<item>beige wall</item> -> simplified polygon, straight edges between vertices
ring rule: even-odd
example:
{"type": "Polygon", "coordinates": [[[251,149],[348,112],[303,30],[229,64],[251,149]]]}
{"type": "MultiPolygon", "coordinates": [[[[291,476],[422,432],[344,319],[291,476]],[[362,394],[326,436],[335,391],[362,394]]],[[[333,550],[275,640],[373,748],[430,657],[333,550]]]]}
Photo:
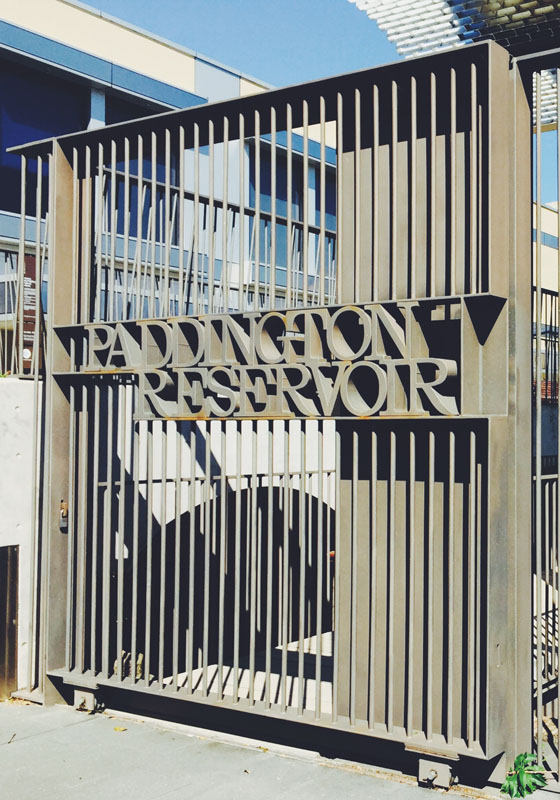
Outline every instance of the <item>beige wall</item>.
{"type": "MultiPolygon", "coordinates": [[[[559,269],[558,258],[558,250],[543,244],[541,250],[542,287],[548,289],[558,291],[558,273],[559,269]]],[[[542,231],[556,237],[559,237],[558,224],[558,212],[543,206],[541,216],[542,231]]],[[[533,228],[536,228],[536,208],[534,205],[533,210],[533,228]]],[[[533,253],[534,259],[536,252],[536,244],[533,242],[533,253]]]]}
{"type": "Polygon", "coordinates": [[[245,96],[265,91],[265,87],[261,85],[254,81],[242,77],[240,81],[240,95],[245,96]]]}
{"type": "Polygon", "coordinates": [[[88,11],[68,4],[62,0],[19,0],[15,2],[3,0],[0,15],[6,21],[68,45],[188,91],[194,92],[194,57],[88,11]]]}
{"type": "MultiPolygon", "coordinates": [[[[102,17],[98,11],[81,8],[62,0],[0,0],[0,18],[8,22],[114,63],[190,92],[196,93],[195,82],[195,55],[180,46],[159,40],[122,22],[102,17]]],[[[241,94],[250,94],[265,88],[257,82],[241,78],[241,94]]]]}

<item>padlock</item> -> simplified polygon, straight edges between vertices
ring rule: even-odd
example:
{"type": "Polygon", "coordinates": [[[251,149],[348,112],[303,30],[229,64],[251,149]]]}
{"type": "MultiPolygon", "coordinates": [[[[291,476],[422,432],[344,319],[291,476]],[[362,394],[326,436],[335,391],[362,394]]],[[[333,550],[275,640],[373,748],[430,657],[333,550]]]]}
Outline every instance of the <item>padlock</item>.
{"type": "Polygon", "coordinates": [[[59,522],[59,527],[61,531],[65,532],[68,528],[68,501],[60,501],[59,522]]]}

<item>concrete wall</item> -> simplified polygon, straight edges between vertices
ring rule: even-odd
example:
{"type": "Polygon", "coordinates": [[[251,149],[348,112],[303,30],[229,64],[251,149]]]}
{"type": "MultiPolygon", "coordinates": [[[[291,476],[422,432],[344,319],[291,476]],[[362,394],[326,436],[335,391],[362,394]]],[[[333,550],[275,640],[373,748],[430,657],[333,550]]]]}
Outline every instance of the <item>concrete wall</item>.
{"type": "Polygon", "coordinates": [[[19,545],[19,596],[18,619],[18,688],[24,688],[26,684],[28,652],[30,575],[30,556],[32,536],[32,511],[33,507],[32,488],[33,461],[32,454],[33,426],[33,403],[34,389],[32,381],[8,377],[0,379],[0,546],[19,545]]]}

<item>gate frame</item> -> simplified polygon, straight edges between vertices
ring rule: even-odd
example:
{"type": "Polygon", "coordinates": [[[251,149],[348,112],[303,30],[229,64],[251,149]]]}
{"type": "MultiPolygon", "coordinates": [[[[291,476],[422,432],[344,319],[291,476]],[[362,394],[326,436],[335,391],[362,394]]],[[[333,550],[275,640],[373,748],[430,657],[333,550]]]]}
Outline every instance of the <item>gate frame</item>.
{"type": "MultiPolygon", "coordinates": [[[[521,750],[530,750],[532,719],[531,656],[532,611],[525,598],[530,595],[531,573],[530,512],[531,473],[530,419],[531,407],[531,327],[531,234],[530,107],[522,80],[506,51],[492,42],[471,46],[489,48],[489,117],[488,196],[490,292],[508,298],[508,383],[507,416],[489,416],[489,440],[493,458],[489,463],[488,576],[488,632],[486,661],[488,708],[487,729],[490,750],[505,753],[508,759],[521,750]],[[514,693],[507,690],[513,679],[514,693]]],[[[65,141],[53,140],[51,162],[48,346],[46,372],[46,496],[44,526],[46,545],[45,593],[46,643],[42,667],[45,677],[45,703],[59,702],[63,698],[58,681],[50,676],[64,666],[67,596],[65,576],[69,557],[67,535],[61,528],[62,503],[68,502],[72,487],[68,465],[70,403],[52,374],[66,370],[70,358],[56,338],[53,326],[70,324],[76,304],[77,278],[72,269],[74,251],[72,210],[73,174],[65,141]]],[[[352,153],[345,153],[342,168],[342,197],[348,200],[336,224],[340,232],[339,290],[341,302],[356,302],[353,280],[356,237],[353,188],[348,184],[354,172],[352,153]]],[[[495,775],[503,774],[504,762],[501,758],[495,775]]],[[[342,486],[341,495],[347,494],[349,486],[342,486]]],[[[15,149],[25,155],[26,148],[15,149]]]]}

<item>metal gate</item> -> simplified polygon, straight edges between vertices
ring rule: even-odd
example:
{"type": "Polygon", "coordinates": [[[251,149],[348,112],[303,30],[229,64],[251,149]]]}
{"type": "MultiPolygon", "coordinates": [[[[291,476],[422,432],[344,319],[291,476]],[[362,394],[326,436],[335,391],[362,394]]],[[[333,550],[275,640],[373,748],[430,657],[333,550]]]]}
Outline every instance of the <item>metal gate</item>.
{"type": "Polygon", "coordinates": [[[382,738],[438,758],[475,758],[485,773],[531,745],[531,671],[530,412],[530,107],[518,73],[499,46],[485,43],[454,52],[21,147],[23,204],[44,218],[45,186],[49,186],[45,386],[45,453],[39,677],[48,696],[61,682],[80,687],[120,687],[382,738]]]}
{"type": "Polygon", "coordinates": [[[532,540],[533,546],[533,678],[534,748],[538,758],[558,781],[559,668],[560,660],[559,617],[560,533],[558,468],[560,449],[560,437],[558,433],[558,366],[559,362],[558,291],[560,287],[559,210],[560,168],[558,158],[560,151],[560,137],[558,132],[559,86],[558,55],[552,54],[543,58],[519,59],[532,102],[533,215],[532,219],[533,249],[533,498],[532,540]]]}

